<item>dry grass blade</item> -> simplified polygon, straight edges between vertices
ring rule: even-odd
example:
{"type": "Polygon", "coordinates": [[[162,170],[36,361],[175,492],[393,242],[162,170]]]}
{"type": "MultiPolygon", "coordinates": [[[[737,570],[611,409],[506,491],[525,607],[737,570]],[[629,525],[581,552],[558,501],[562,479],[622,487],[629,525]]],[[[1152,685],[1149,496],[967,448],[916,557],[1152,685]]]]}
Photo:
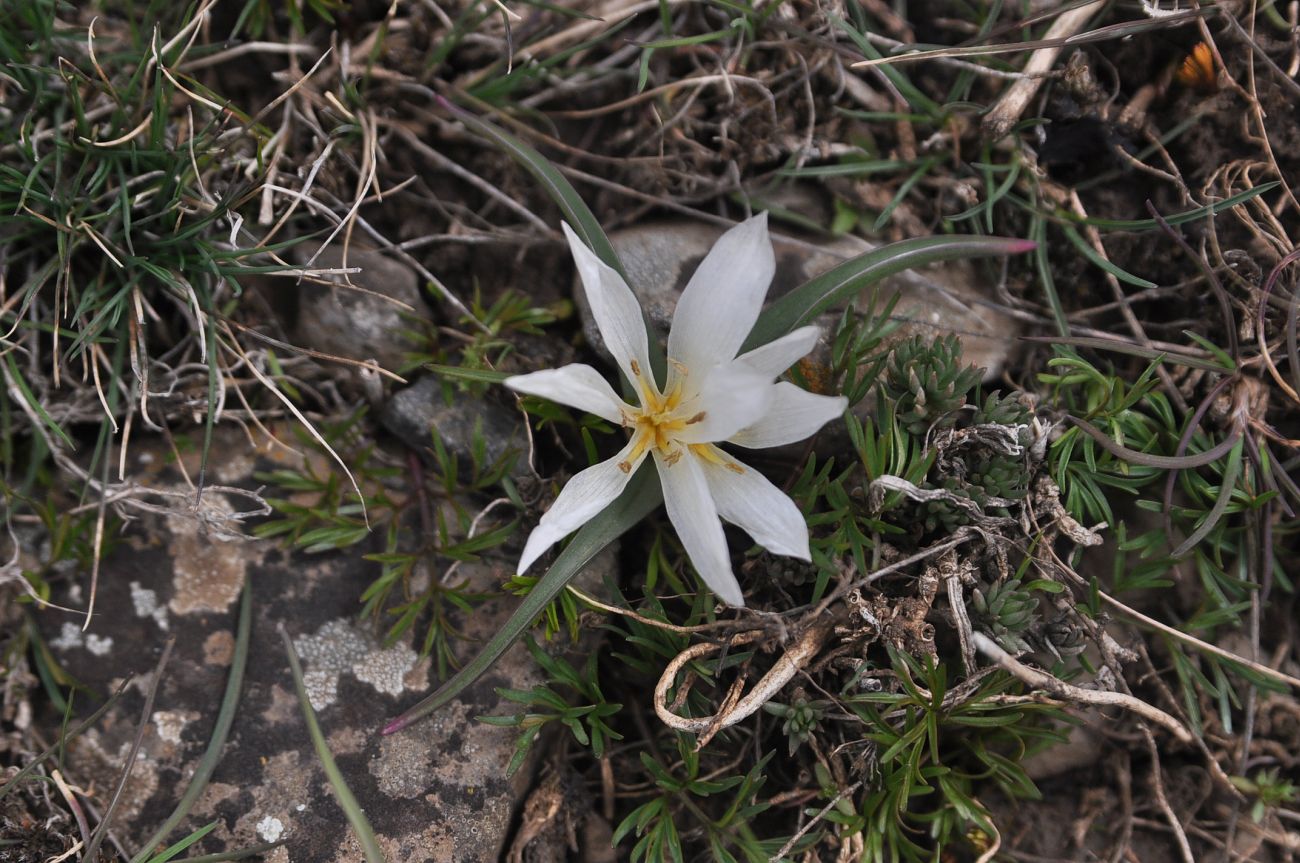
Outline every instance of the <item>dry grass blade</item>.
{"type": "Polygon", "coordinates": [[[163,678],[163,674],[175,643],[175,636],[171,636],[167,640],[153,674],[141,713],[136,734],[124,763],[119,781],[101,818],[99,823],[88,844],[84,855],[85,859],[92,861],[97,860],[98,849],[107,835],[113,817],[122,798],[122,794],[136,761],[153,712],[153,703],[163,678]]]}
{"type": "Polygon", "coordinates": [[[220,761],[229,732],[238,708],[243,679],[248,657],[248,649],[251,630],[251,579],[246,579],[241,594],[235,642],[226,688],[207,749],[194,772],[184,793],[170,816],[141,847],[140,851],[132,858],[131,863],[143,863],[148,859],[152,849],[166,840],[167,836],[186,816],[207,787],[209,779],[220,761]]]}

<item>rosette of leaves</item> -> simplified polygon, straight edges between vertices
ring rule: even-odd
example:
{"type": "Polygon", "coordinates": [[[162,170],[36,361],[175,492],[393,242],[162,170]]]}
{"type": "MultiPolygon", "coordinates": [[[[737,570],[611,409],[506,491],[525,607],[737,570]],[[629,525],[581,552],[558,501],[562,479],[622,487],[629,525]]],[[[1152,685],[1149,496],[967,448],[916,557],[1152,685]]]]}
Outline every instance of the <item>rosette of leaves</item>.
{"type": "Polygon", "coordinates": [[[745,566],[746,575],[756,577],[756,581],[761,584],[783,587],[798,587],[814,582],[818,574],[818,568],[816,564],[793,558],[776,555],[763,551],[745,566]]]}
{"type": "Polygon", "coordinates": [[[1076,656],[1084,650],[1087,645],[1085,633],[1081,627],[1070,621],[1069,616],[1063,612],[1048,621],[1042,630],[1041,639],[1045,648],[1060,658],[1066,658],[1076,656]]]}
{"type": "Polygon", "coordinates": [[[980,382],[982,370],[962,363],[961,345],[957,336],[951,334],[934,339],[929,345],[919,335],[894,346],[882,385],[882,394],[895,405],[895,414],[903,428],[912,435],[922,436],[932,429],[950,427],[957,421],[956,411],[966,403],[967,396],[980,382]]]}
{"type": "Polygon", "coordinates": [[[1025,590],[1018,579],[1010,579],[990,585],[977,587],[972,591],[972,604],[976,619],[1002,648],[1013,654],[1030,652],[1034,649],[1028,640],[1031,628],[1035,621],[1038,601],[1031,591],[1025,590]]]}
{"type": "Polygon", "coordinates": [[[789,744],[789,754],[793,755],[802,744],[806,742],[820,726],[820,722],[829,703],[822,700],[810,700],[801,692],[791,704],[787,705],[776,702],[766,702],[762,707],[768,712],[784,720],[783,731],[787,736],[789,744]]]}
{"type": "MultiPolygon", "coordinates": [[[[947,454],[948,468],[936,485],[975,502],[983,510],[995,500],[1021,500],[1027,495],[1032,477],[1032,467],[1023,450],[1018,455],[990,443],[988,436],[977,434],[971,436],[958,454],[947,454]]],[[[1015,394],[1001,395],[995,391],[972,414],[972,428],[1001,426],[1017,445],[1023,448],[1030,446],[1032,413],[1015,394]]],[[[925,525],[928,532],[942,528],[949,532],[969,522],[969,513],[946,501],[935,501],[925,508],[925,525]]]]}

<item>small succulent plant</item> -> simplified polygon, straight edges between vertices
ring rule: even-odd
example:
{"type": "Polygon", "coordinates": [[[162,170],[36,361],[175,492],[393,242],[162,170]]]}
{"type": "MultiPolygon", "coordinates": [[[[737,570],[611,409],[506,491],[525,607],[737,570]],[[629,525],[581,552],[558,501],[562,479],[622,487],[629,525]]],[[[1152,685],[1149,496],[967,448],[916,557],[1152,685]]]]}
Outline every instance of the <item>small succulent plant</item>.
{"type": "Polygon", "coordinates": [[[764,551],[745,564],[745,572],[747,576],[755,577],[758,583],[787,587],[797,587],[814,582],[818,573],[817,564],[777,555],[764,551]]]}
{"type": "Polygon", "coordinates": [[[804,692],[799,691],[793,701],[788,705],[775,702],[768,702],[763,705],[766,711],[784,720],[783,731],[788,736],[789,750],[791,756],[819,728],[822,717],[829,704],[822,700],[809,700],[804,692]]]}
{"type": "Polygon", "coordinates": [[[932,429],[950,427],[956,422],[956,410],[965,405],[968,395],[979,383],[983,370],[962,364],[960,339],[951,333],[928,344],[919,335],[894,346],[881,391],[895,404],[898,420],[905,430],[914,435],[924,435],[932,429]]]}
{"type": "MultiPolygon", "coordinates": [[[[1002,395],[996,392],[987,396],[983,404],[975,409],[971,418],[971,434],[945,452],[941,463],[933,473],[938,477],[930,487],[940,487],[973,501],[983,510],[996,500],[1009,501],[1021,500],[1027,495],[1032,477],[1032,467],[1023,450],[1032,443],[1032,413],[1015,394],[1002,395]]],[[[941,528],[949,532],[969,522],[969,512],[947,501],[934,501],[924,508],[924,527],[929,532],[941,528]]]]}
{"type": "Polygon", "coordinates": [[[972,595],[972,605],[977,617],[997,643],[1010,653],[1030,652],[1034,649],[1027,639],[1036,615],[1038,600],[1031,592],[1023,589],[1019,579],[1010,579],[993,584],[974,588],[972,595]]]}

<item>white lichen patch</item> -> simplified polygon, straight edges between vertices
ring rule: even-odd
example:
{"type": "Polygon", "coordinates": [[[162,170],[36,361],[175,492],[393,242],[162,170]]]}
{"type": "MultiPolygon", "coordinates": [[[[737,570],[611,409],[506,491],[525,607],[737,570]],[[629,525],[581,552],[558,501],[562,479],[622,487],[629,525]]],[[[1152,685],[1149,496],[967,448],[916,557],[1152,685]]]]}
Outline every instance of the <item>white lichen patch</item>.
{"type": "Polygon", "coordinates": [[[50,641],[50,646],[56,649],[65,651],[83,647],[94,655],[101,657],[106,656],[112,649],[114,640],[110,637],[102,637],[96,634],[85,634],[77,624],[70,622],[64,622],[61,626],[59,635],[50,641]]]}
{"type": "Polygon", "coordinates": [[[284,825],[279,819],[272,816],[266,816],[258,822],[255,829],[258,835],[264,842],[278,842],[284,832],[284,825]]]}
{"type": "Polygon", "coordinates": [[[353,628],[346,619],[337,619],[326,623],[315,634],[295,639],[294,646],[301,660],[315,669],[333,672],[337,674],[351,669],[371,649],[367,639],[353,628]]]}
{"type": "Polygon", "coordinates": [[[369,651],[354,667],[354,672],[359,680],[371,685],[380,692],[391,695],[400,695],[405,687],[404,679],[406,674],[416,663],[419,655],[407,644],[398,644],[390,648],[369,651]]]}
{"type": "Polygon", "coordinates": [[[56,649],[65,651],[80,647],[84,644],[83,635],[79,626],[70,622],[65,622],[61,625],[60,634],[49,642],[50,646],[56,649]]]}
{"type": "Polygon", "coordinates": [[[159,605],[156,591],[142,587],[138,581],[133,581],[129,583],[130,595],[136,616],[142,618],[152,618],[161,630],[166,631],[170,628],[166,606],[159,605]]]}
{"type": "Polygon", "coordinates": [[[153,712],[152,719],[159,738],[168,743],[179,745],[181,741],[183,730],[192,718],[196,718],[197,714],[186,712],[166,710],[161,710],[153,712]]]}
{"type": "Polygon", "coordinates": [[[101,657],[105,656],[112,650],[113,640],[111,637],[102,637],[93,633],[86,635],[85,642],[85,646],[88,651],[94,655],[101,657]]]}
{"type": "Polygon", "coordinates": [[[372,637],[357,630],[344,618],[325,623],[315,634],[300,637],[293,643],[306,668],[304,683],[313,708],[319,711],[333,703],[337,696],[338,681],[341,675],[350,674],[383,694],[398,696],[407,688],[405,678],[418,661],[418,655],[409,645],[401,644],[388,648],[381,648],[372,637]]]}
{"type": "Polygon", "coordinates": [[[339,672],[322,669],[314,669],[303,673],[303,679],[304,687],[307,693],[309,702],[314,710],[320,711],[332,704],[337,699],[337,686],[339,678],[339,672]]]}

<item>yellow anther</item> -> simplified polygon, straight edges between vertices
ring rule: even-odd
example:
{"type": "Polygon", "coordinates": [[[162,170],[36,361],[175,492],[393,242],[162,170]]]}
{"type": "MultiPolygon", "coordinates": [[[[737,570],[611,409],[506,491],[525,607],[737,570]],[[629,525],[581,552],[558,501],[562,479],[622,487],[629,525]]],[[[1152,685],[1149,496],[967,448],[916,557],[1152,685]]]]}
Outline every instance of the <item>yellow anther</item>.
{"type": "Polygon", "coordinates": [[[706,418],[706,411],[702,411],[685,421],[686,426],[698,423],[702,421],[706,418]]]}
{"type": "Polygon", "coordinates": [[[632,467],[630,462],[626,461],[623,461],[616,464],[620,471],[626,474],[630,473],[632,467]]]}
{"type": "Polygon", "coordinates": [[[641,369],[637,360],[633,359],[630,361],[630,365],[633,375],[637,377],[641,376],[641,369]]]}

